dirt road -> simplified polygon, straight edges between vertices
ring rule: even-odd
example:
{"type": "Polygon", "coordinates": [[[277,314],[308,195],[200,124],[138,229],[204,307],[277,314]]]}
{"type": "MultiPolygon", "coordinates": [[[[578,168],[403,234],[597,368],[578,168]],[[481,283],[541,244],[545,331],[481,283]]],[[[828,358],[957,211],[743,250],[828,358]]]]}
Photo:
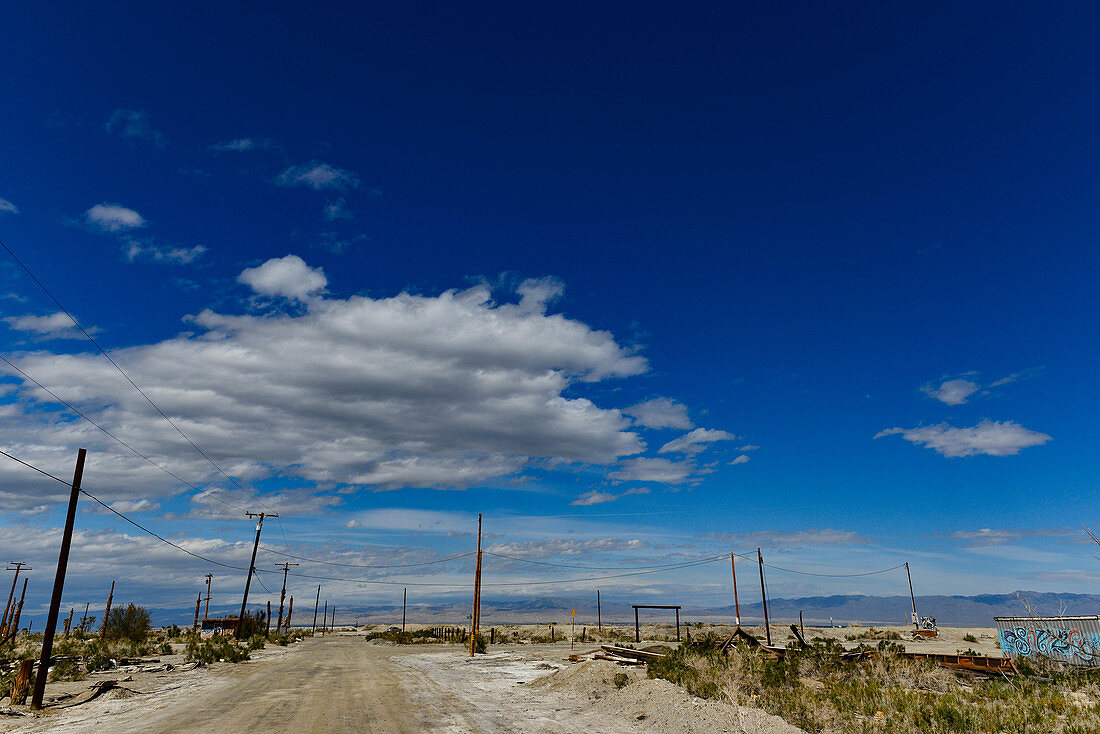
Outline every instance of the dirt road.
{"type": "Polygon", "coordinates": [[[68,708],[50,707],[40,719],[0,722],[0,731],[77,733],[82,732],[216,732],[220,734],[305,732],[411,732],[553,734],[577,732],[738,732],[769,733],[798,731],[761,712],[695,699],[665,681],[645,680],[643,671],[631,670],[629,686],[611,686],[611,677],[623,670],[609,663],[586,663],[567,667],[561,660],[568,650],[546,645],[501,645],[490,654],[471,659],[456,646],[389,646],[368,643],[359,635],[307,639],[290,648],[269,648],[255,653],[256,659],[242,664],[219,664],[203,669],[120,682],[133,691],[113,691],[96,700],[68,708]]]}

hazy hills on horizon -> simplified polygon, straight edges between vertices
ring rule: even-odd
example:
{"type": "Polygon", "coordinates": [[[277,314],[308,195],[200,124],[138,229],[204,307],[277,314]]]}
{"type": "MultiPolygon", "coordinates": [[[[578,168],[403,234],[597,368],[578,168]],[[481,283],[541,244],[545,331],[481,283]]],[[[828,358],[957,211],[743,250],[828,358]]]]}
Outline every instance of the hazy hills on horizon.
{"type": "MultiPolygon", "coordinates": [[[[1002,594],[962,595],[925,595],[916,597],[917,610],[923,616],[935,616],[940,626],[975,626],[992,627],[995,616],[1024,616],[1028,614],[1022,597],[1039,614],[1048,616],[1100,614],[1100,595],[1027,591],[1002,594]]],[[[907,624],[913,607],[909,596],[832,595],[795,598],[768,599],[769,616],[772,622],[797,621],[801,610],[805,624],[867,624],[900,625],[907,624]]],[[[597,618],[596,600],[556,596],[521,599],[482,599],[482,624],[533,623],[568,623],[572,608],[577,610],[577,624],[593,625],[597,618]]],[[[465,601],[409,603],[406,617],[410,623],[465,624],[472,602],[465,601]]],[[[337,608],[337,624],[387,624],[400,623],[402,607],[397,605],[348,605],[337,608]]],[[[681,622],[732,622],[735,617],[734,605],[711,607],[690,605],[671,597],[659,600],[638,600],[638,603],[684,604],[679,614],[681,622]]],[[[633,623],[632,599],[603,597],[601,606],[602,620],[606,623],[633,623]]],[[[193,619],[193,608],[151,610],[154,624],[190,624],[193,619]]],[[[761,602],[742,598],[741,615],[743,624],[760,624],[763,618],[761,602]]],[[[670,622],[675,618],[672,610],[642,610],[642,622],[670,622]]],[[[293,622],[296,626],[312,624],[314,609],[295,607],[293,622]]],[[[240,607],[225,608],[211,609],[211,616],[226,614],[235,616],[240,607]]],[[[258,599],[248,606],[255,610],[261,606],[258,599]]]]}

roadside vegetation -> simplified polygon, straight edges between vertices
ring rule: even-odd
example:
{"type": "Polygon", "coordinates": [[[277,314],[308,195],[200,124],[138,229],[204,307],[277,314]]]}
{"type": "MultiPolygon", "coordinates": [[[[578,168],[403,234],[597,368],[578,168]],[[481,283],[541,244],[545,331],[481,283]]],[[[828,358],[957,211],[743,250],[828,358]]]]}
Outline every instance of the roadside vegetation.
{"type": "Polygon", "coordinates": [[[930,663],[899,657],[900,647],[888,641],[878,643],[876,660],[859,663],[841,660],[842,646],[834,641],[817,642],[808,650],[790,650],[783,660],[772,660],[764,651],[736,646],[720,654],[720,637],[707,633],[648,666],[648,677],[665,679],[682,686],[693,695],[761,708],[808,732],[834,734],[879,732],[886,734],[932,734],[960,732],[1013,732],[1075,734],[1100,731],[1100,670],[1075,673],[1043,671],[1043,678],[1027,675],[1005,678],[964,677],[930,663]]]}

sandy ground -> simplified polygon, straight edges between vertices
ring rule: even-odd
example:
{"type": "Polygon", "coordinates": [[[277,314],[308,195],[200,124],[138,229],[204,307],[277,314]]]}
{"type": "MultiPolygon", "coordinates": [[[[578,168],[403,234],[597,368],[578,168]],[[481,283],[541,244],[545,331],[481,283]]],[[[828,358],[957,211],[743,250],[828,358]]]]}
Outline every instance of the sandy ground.
{"type": "MultiPolygon", "coordinates": [[[[1,732],[263,732],[506,732],[550,734],[569,732],[744,732],[748,734],[796,734],[799,730],[761,711],[697,699],[665,681],[644,679],[644,672],[599,661],[568,663],[569,644],[499,645],[471,660],[457,645],[398,646],[365,642],[361,635],[339,635],[310,639],[288,648],[265,648],[247,663],[215,665],[184,672],[129,673],[133,680],[120,682],[131,691],[113,691],[93,701],[68,708],[50,706],[37,719],[0,717],[1,732]],[[613,681],[615,674],[626,671],[631,681],[620,689],[613,681]]],[[[125,679],[125,670],[97,675],[86,681],[48,685],[47,698],[88,688],[97,679],[125,679]]]]}

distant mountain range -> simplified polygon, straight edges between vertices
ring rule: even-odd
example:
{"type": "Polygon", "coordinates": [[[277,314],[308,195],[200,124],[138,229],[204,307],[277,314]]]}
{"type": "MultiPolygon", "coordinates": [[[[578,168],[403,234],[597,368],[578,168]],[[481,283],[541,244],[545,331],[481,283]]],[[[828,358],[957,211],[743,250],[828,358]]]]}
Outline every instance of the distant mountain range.
{"type": "MultiPolygon", "coordinates": [[[[1074,615],[1100,614],[1100,595],[1019,591],[1014,593],[970,596],[917,596],[917,610],[921,615],[935,617],[941,626],[993,626],[993,616],[1025,616],[1028,612],[1019,597],[1025,599],[1036,612],[1045,615],[1065,614],[1074,615]]],[[[796,621],[801,610],[805,624],[813,625],[858,623],[863,624],[900,625],[908,623],[912,605],[909,596],[836,595],[787,599],[768,599],[769,615],[773,622],[796,621]]],[[[594,624],[597,614],[595,599],[580,601],[574,598],[534,597],[525,599],[482,599],[482,619],[485,624],[569,622],[572,608],[577,610],[577,624],[594,624]]],[[[409,604],[408,621],[416,623],[463,624],[470,613],[470,602],[409,604]]],[[[354,623],[389,624],[400,623],[401,605],[348,606],[337,608],[337,623],[343,625],[354,623]]],[[[735,615],[734,606],[704,607],[685,604],[679,613],[681,621],[732,622],[735,615]]],[[[602,621],[610,623],[634,622],[631,600],[604,597],[601,604],[602,621]]],[[[154,624],[190,624],[193,618],[193,606],[190,610],[176,609],[151,610],[154,624]]],[[[741,604],[742,621],[754,624],[762,622],[762,606],[759,601],[748,603],[741,604]]],[[[314,609],[310,608],[296,607],[293,620],[295,626],[312,623],[314,609]]],[[[669,610],[642,611],[642,620],[671,621],[675,614],[669,610]]],[[[670,597],[653,603],[676,603],[681,601],[670,597]]],[[[238,609],[217,613],[235,615],[238,609]]]]}

